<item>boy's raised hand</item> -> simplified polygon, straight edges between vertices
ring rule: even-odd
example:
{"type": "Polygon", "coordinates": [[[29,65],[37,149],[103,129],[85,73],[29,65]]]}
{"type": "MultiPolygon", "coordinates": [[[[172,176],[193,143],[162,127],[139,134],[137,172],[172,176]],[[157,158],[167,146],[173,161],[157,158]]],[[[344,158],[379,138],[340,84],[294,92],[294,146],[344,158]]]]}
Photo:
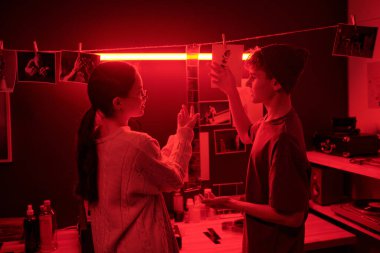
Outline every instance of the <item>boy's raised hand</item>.
{"type": "Polygon", "coordinates": [[[226,66],[224,66],[220,65],[213,61],[210,65],[210,72],[211,82],[221,90],[228,95],[229,94],[235,89],[236,89],[236,83],[235,78],[232,73],[230,69],[226,66]]]}

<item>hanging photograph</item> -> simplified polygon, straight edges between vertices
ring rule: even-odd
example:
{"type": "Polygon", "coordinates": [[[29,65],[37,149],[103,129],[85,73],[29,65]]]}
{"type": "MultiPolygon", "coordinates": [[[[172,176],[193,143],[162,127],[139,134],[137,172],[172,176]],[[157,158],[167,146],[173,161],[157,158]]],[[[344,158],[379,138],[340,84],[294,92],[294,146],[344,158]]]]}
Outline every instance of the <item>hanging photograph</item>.
{"type": "Polygon", "coordinates": [[[215,153],[216,155],[223,154],[238,153],[245,152],[246,150],[246,145],[241,142],[237,132],[236,129],[220,129],[218,130],[214,130],[214,137],[215,153]]]}
{"type": "Polygon", "coordinates": [[[380,108],[380,62],[371,62],[367,63],[367,70],[368,90],[368,107],[371,108],[380,108]]]}
{"type": "Polygon", "coordinates": [[[200,160],[200,170],[201,170],[200,174],[200,178],[203,180],[210,180],[210,158],[209,139],[209,133],[208,131],[206,132],[200,132],[199,135],[199,140],[200,160]]]}
{"type": "Polygon", "coordinates": [[[17,54],[17,66],[18,64],[17,78],[18,82],[36,82],[51,83],[55,83],[55,53],[47,52],[20,51],[17,54]]]}
{"type": "Polygon", "coordinates": [[[61,51],[61,60],[59,78],[60,82],[71,82],[88,83],[90,75],[94,69],[100,62],[100,56],[95,54],[81,53],[77,51],[61,51]]]}
{"type": "Polygon", "coordinates": [[[12,155],[11,134],[11,128],[10,105],[10,94],[8,93],[3,92],[1,93],[0,94],[0,162],[11,162],[12,160],[12,155]]]}
{"type": "Polygon", "coordinates": [[[16,76],[16,69],[17,63],[16,51],[12,50],[0,50],[0,92],[13,92],[15,84],[16,76]]]}
{"type": "Polygon", "coordinates": [[[359,26],[353,25],[339,24],[336,33],[334,45],[332,54],[338,56],[352,56],[359,57],[372,58],[375,46],[376,39],[377,35],[378,27],[359,26]]]}
{"type": "MultiPolygon", "coordinates": [[[[212,61],[229,68],[233,74],[235,78],[237,86],[240,86],[242,75],[243,67],[242,69],[243,63],[242,58],[244,49],[244,45],[236,45],[228,44],[224,46],[221,44],[212,44],[212,61]]],[[[217,86],[211,82],[211,87],[216,88],[217,86]]]]}
{"type": "Polygon", "coordinates": [[[226,125],[231,124],[231,118],[229,104],[228,100],[222,100],[218,101],[200,101],[199,103],[200,115],[200,126],[226,125]]]}

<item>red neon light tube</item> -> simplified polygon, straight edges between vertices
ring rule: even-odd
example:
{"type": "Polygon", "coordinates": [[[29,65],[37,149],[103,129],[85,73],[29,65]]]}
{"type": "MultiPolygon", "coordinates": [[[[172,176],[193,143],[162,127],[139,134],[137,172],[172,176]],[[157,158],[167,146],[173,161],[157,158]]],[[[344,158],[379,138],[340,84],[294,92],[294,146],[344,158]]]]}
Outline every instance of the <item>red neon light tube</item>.
{"type": "MultiPolygon", "coordinates": [[[[100,60],[103,61],[118,61],[122,60],[129,61],[127,60],[133,61],[133,60],[137,61],[146,60],[186,60],[187,58],[187,54],[185,53],[100,53],[100,60]]],[[[212,60],[212,54],[210,53],[202,53],[198,54],[198,60],[212,60]]],[[[247,59],[247,58],[249,54],[244,53],[246,54],[243,54],[242,59],[243,60],[247,59]]]]}

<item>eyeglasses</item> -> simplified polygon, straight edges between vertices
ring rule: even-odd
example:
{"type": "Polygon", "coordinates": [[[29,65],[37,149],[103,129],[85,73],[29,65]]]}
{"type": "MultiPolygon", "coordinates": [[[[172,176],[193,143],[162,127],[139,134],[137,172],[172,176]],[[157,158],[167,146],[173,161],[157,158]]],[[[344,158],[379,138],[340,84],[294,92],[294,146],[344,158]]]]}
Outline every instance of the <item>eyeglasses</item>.
{"type": "Polygon", "coordinates": [[[147,97],[147,90],[146,89],[142,89],[140,92],[140,96],[142,99],[146,99],[147,97]]]}

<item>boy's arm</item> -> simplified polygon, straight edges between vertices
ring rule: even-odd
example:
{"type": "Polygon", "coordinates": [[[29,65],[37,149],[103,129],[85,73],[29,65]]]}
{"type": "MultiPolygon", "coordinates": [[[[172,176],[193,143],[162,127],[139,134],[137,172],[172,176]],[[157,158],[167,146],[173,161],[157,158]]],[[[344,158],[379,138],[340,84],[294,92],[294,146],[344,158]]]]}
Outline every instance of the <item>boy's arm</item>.
{"type": "Polygon", "coordinates": [[[287,214],[280,213],[270,206],[266,204],[257,204],[243,201],[239,200],[229,197],[216,197],[209,199],[204,199],[203,202],[207,205],[217,208],[227,208],[237,210],[249,215],[260,219],[264,221],[275,223],[281,225],[292,227],[297,227],[301,226],[304,221],[305,216],[305,212],[301,211],[287,214]]]}
{"type": "Polygon", "coordinates": [[[227,94],[231,110],[232,115],[237,131],[242,142],[246,144],[251,144],[251,139],[249,135],[250,128],[252,124],[249,119],[244,110],[237,88],[233,89],[229,94],[227,94]]]}
{"type": "Polygon", "coordinates": [[[270,206],[265,204],[258,204],[241,201],[233,199],[230,199],[227,204],[230,208],[234,209],[239,210],[251,216],[267,221],[274,223],[291,227],[297,227],[301,226],[304,221],[305,215],[304,211],[295,212],[295,213],[286,214],[280,213],[270,206]]]}

